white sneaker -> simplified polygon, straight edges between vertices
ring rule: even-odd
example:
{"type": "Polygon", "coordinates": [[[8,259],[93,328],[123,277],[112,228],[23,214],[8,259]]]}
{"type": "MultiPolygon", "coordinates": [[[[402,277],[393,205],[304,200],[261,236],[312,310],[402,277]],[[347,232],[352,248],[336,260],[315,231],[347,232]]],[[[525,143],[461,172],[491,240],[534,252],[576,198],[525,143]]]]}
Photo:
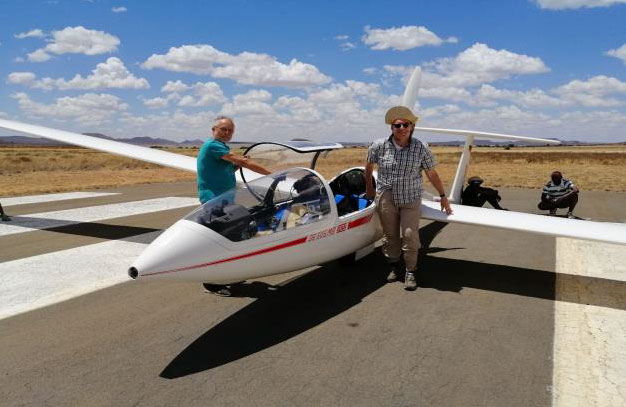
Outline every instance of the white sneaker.
{"type": "Polygon", "coordinates": [[[409,272],[407,271],[405,275],[405,290],[414,291],[417,287],[416,280],[414,274],[414,272],[409,272]]]}
{"type": "Polygon", "coordinates": [[[395,282],[399,277],[401,274],[401,268],[400,263],[401,262],[397,261],[389,264],[391,269],[391,270],[387,277],[387,281],[391,283],[391,282],[395,282]]]}

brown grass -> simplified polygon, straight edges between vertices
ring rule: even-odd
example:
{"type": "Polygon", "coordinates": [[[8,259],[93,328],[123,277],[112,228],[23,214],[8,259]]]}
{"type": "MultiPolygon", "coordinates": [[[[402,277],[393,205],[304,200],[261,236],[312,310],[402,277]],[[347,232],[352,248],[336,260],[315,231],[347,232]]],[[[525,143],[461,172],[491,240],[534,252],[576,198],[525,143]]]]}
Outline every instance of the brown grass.
{"type": "MultiPolygon", "coordinates": [[[[183,181],[195,181],[195,174],[76,147],[12,147],[0,147],[0,196],[14,196],[44,193],[104,188],[145,183],[157,183],[183,181]]],[[[578,147],[534,147],[505,149],[482,147],[474,148],[468,176],[480,175],[488,186],[501,187],[540,188],[548,179],[551,172],[557,168],[584,190],[626,191],[626,146],[582,146],[578,147]]],[[[350,148],[332,152],[325,158],[319,158],[317,168],[324,176],[329,177],[348,167],[364,165],[366,148],[350,148]]],[[[448,187],[454,175],[461,152],[461,147],[432,147],[438,162],[437,170],[448,187]]],[[[193,156],[197,155],[198,148],[167,148],[172,152],[193,156]]]]}
{"type": "MultiPolygon", "coordinates": [[[[547,182],[552,171],[559,170],[583,190],[610,191],[626,191],[626,146],[542,147],[513,148],[507,151],[502,148],[480,147],[473,149],[467,176],[478,175],[485,179],[485,184],[489,186],[526,188],[537,189],[547,182]]],[[[365,148],[344,149],[333,158],[320,161],[320,170],[324,176],[335,174],[338,170],[351,166],[364,165],[365,148]]],[[[432,148],[438,163],[437,170],[444,182],[448,187],[454,177],[462,149],[461,147],[436,147],[432,148]]]]}

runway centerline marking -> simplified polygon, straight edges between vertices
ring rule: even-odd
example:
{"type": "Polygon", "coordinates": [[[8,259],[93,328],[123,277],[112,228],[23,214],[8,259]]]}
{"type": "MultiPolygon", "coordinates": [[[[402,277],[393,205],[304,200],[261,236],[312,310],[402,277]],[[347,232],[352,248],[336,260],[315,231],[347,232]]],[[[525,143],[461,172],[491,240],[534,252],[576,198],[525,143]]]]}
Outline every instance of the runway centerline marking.
{"type": "Polygon", "coordinates": [[[553,386],[553,406],[609,406],[626,405],[626,355],[623,351],[626,347],[626,292],[622,283],[626,280],[626,251],[622,246],[563,238],[558,238],[556,254],[556,284],[553,386]],[[611,306],[607,307],[591,305],[595,296],[611,306]],[[576,276],[595,277],[581,279],[576,276]]]}
{"type": "Polygon", "coordinates": [[[50,212],[13,216],[11,222],[1,222],[0,227],[0,236],[4,236],[37,230],[63,226],[72,224],[97,221],[109,219],[144,214],[148,213],[199,205],[197,198],[183,197],[165,197],[146,200],[94,206],[50,212]]]}
{"type": "Polygon", "coordinates": [[[47,306],[117,284],[130,281],[126,271],[132,262],[145,248],[147,244],[123,241],[109,241],[11,261],[0,263],[0,319],[47,306]]]}

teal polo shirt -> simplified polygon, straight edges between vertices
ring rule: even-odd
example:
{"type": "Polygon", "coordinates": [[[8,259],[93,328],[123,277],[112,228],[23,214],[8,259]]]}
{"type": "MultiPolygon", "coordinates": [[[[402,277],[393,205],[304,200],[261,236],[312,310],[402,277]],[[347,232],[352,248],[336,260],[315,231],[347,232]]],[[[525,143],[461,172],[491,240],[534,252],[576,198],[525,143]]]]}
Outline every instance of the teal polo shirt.
{"type": "Polygon", "coordinates": [[[235,171],[235,165],[228,161],[221,158],[230,152],[230,148],[226,144],[219,140],[211,139],[204,143],[197,157],[197,180],[199,200],[202,204],[216,196],[235,187],[236,183],[234,171],[235,171]]]}

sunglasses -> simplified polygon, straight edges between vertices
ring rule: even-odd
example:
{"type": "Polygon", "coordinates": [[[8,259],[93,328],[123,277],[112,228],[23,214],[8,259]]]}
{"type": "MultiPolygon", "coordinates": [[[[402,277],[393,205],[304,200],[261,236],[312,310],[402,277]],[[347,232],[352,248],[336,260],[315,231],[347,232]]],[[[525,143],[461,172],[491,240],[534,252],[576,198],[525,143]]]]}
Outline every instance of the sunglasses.
{"type": "Polygon", "coordinates": [[[411,123],[395,123],[397,124],[392,124],[393,127],[397,129],[401,128],[409,128],[411,125],[411,123]]]}

